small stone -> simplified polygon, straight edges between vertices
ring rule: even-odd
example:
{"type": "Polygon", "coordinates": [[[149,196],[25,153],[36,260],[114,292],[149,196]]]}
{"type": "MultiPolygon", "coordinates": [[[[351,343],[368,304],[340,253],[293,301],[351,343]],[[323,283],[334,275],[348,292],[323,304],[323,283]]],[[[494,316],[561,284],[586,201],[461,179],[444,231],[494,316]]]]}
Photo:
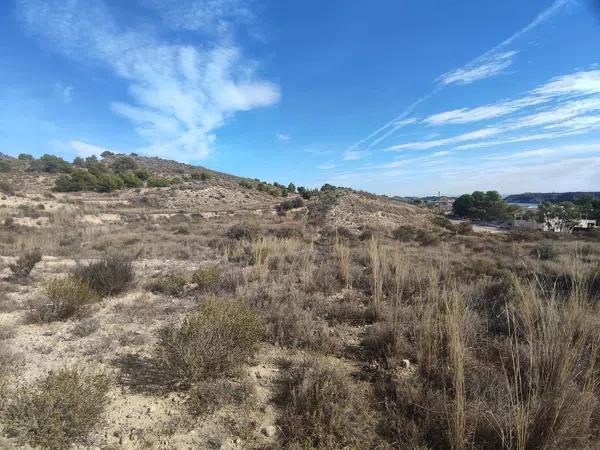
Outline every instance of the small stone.
{"type": "Polygon", "coordinates": [[[273,426],[266,426],[268,427],[263,427],[261,430],[262,434],[266,436],[267,437],[271,437],[275,435],[276,433],[276,428],[273,426]]]}
{"type": "Polygon", "coordinates": [[[411,365],[410,361],[407,359],[403,359],[402,362],[402,367],[405,369],[410,369],[411,365]]]}

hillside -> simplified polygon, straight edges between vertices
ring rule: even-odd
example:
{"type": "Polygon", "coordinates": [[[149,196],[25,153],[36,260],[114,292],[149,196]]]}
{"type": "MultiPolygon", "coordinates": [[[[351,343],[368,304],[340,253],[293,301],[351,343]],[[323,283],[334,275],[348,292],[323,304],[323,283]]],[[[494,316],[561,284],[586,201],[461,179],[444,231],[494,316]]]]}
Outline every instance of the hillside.
{"type": "Polygon", "coordinates": [[[528,438],[533,448],[551,440],[556,448],[597,447],[600,438],[594,418],[598,413],[600,376],[592,351],[600,340],[597,271],[600,261],[600,243],[595,233],[583,236],[517,233],[475,233],[469,224],[455,224],[429,210],[381,196],[328,185],[313,191],[265,183],[161,159],[112,155],[100,161],[91,160],[74,167],[48,157],[42,162],[0,157],[0,399],[0,448],[217,448],[226,449],[455,448],[454,436],[468,436],[473,448],[504,448],[506,436],[517,436],[515,418],[526,416],[528,438]],[[535,433],[547,420],[550,409],[553,424],[542,438],[535,433]],[[510,396],[525,391],[532,401],[522,410],[524,400],[510,396]],[[57,185],[81,191],[53,191],[61,177],[69,183],[57,185]],[[165,187],[151,187],[151,178],[165,183],[165,187]]]}

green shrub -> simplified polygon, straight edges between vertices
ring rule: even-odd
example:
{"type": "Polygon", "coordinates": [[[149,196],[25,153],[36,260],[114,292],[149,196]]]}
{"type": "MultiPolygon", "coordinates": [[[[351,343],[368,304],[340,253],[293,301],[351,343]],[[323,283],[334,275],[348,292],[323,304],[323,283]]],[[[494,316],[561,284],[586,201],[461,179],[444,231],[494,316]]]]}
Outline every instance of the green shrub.
{"type": "Polygon", "coordinates": [[[130,170],[126,170],[119,173],[118,175],[123,181],[125,187],[134,188],[143,187],[143,181],[139,178],[138,178],[134,172],[130,170]]]}
{"type": "Polygon", "coordinates": [[[159,342],[156,350],[155,359],[164,374],[164,382],[170,386],[189,387],[194,383],[213,378],[230,376],[236,374],[243,363],[256,352],[262,333],[262,326],[257,312],[244,303],[237,301],[212,298],[202,301],[199,311],[190,315],[179,325],[170,325],[159,332],[159,342]]]}
{"type": "Polygon", "coordinates": [[[210,267],[206,267],[196,270],[192,276],[192,280],[198,287],[201,291],[208,292],[214,292],[218,286],[221,278],[221,272],[218,266],[211,266],[210,267]]]}
{"type": "Polygon", "coordinates": [[[24,153],[21,153],[18,155],[18,159],[22,161],[30,161],[34,159],[32,155],[24,153]]]}
{"type": "Polygon", "coordinates": [[[11,171],[12,170],[12,166],[7,160],[1,159],[0,160],[0,173],[6,173],[11,171]]]}
{"type": "Polygon", "coordinates": [[[48,281],[45,285],[45,290],[49,303],[36,311],[37,319],[41,321],[62,320],[69,318],[78,314],[81,308],[87,305],[100,301],[100,296],[86,283],[77,277],[71,276],[60,278],[56,278],[48,281]]]}
{"type": "Polygon", "coordinates": [[[71,164],[59,157],[51,155],[45,154],[37,160],[32,161],[31,165],[32,169],[49,173],[70,173],[73,168],[71,164]]]}
{"type": "Polygon", "coordinates": [[[42,260],[42,254],[37,250],[33,250],[35,251],[28,252],[22,255],[17,259],[15,263],[9,265],[10,270],[12,271],[15,277],[22,279],[28,277],[35,266],[38,263],[42,260]]]}
{"type": "Polygon", "coordinates": [[[33,386],[22,388],[8,405],[4,417],[5,433],[35,447],[60,450],[68,448],[74,443],[83,443],[88,434],[98,427],[109,400],[107,393],[110,385],[109,378],[102,373],[85,374],[74,368],[65,368],[49,374],[46,378],[33,386]]]}
{"type": "Polygon", "coordinates": [[[98,178],[86,170],[80,169],[74,169],[71,174],[64,174],[57,178],[55,182],[54,190],[59,192],[94,191],[98,189],[98,178]]]}
{"type": "Polygon", "coordinates": [[[242,405],[255,395],[254,385],[247,383],[240,383],[236,381],[225,379],[216,379],[198,382],[191,388],[186,401],[186,408],[193,417],[196,417],[214,413],[218,409],[227,405],[238,407],[242,405]]]}
{"type": "Polygon", "coordinates": [[[111,168],[116,172],[120,172],[125,171],[134,170],[137,168],[137,164],[133,158],[126,156],[119,156],[113,160],[111,164],[111,168]]]}
{"type": "Polygon", "coordinates": [[[149,187],[153,187],[158,188],[167,187],[171,185],[171,180],[167,177],[163,177],[151,176],[147,181],[147,186],[149,187]]]}
{"type": "Polygon", "coordinates": [[[78,278],[86,283],[92,289],[102,296],[110,296],[118,294],[124,291],[128,284],[134,279],[133,263],[130,258],[122,255],[109,255],[95,262],[91,262],[85,265],[80,266],[75,270],[74,275],[78,278]]]}
{"type": "Polygon", "coordinates": [[[153,292],[159,292],[168,295],[175,296],[179,296],[183,294],[186,283],[185,278],[179,276],[173,275],[168,275],[162,277],[158,280],[150,285],[150,290],[153,292]]]}
{"type": "Polygon", "coordinates": [[[145,169],[139,169],[135,171],[135,173],[136,177],[143,181],[144,181],[148,180],[151,176],[151,174],[145,169]]]}
{"type": "Polygon", "coordinates": [[[114,175],[106,173],[101,173],[97,175],[97,187],[95,191],[105,193],[111,192],[117,190],[123,189],[124,185],[123,179],[117,175],[114,175]]]}

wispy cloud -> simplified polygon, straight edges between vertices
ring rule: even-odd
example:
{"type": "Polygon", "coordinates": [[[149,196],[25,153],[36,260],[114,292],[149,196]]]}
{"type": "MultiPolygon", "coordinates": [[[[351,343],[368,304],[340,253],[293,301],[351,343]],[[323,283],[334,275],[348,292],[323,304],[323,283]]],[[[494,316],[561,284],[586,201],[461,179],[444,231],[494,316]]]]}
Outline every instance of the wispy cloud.
{"type": "Polygon", "coordinates": [[[385,148],[384,151],[400,151],[408,149],[415,150],[425,150],[441,146],[457,144],[463,142],[487,138],[501,133],[502,129],[491,127],[465,133],[448,138],[424,141],[417,141],[395,145],[385,148]]]}
{"type": "Polygon", "coordinates": [[[326,163],[318,165],[317,168],[317,169],[322,170],[330,170],[335,168],[338,166],[334,163],[329,162],[331,163],[326,163]]]}
{"type": "Polygon", "coordinates": [[[455,84],[469,84],[479,80],[485,79],[499,74],[512,65],[514,58],[518,53],[518,50],[508,50],[506,49],[523,36],[546,21],[550,19],[572,2],[572,0],[555,0],[551,6],[536,16],[534,20],[499,44],[473,60],[464,66],[441,75],[436,81],[444,85],[455,84]]]}
{"type": "Polygon", "coordinates": [[[483,57],[466,66],[446,73],[439,77],[437,81],[445,85],[456,83],[463,84],[467,84],[499,74],[512,65],[514,56],[519,52],[514,50],[512,51],[498,53],[483,57]]]}
{"type": "Polygon", "coordinates": [[[69,145],[77,154],[79,156],[85,157],[93,155],[99,155],[103,152],[109,149],[106,148],[75,140],[69,142],[69,145]]]}
{"type": "Polygon", "coordinates": [[[276,136],[277,140],[281,142],[286,142],[290,140],[291,138],[292,137],[288,134],[284,133],[278,133],[276,136]]]}
{"type": "MultiPolygon", "coordinates": [[[[360,147],[370,149],[395,133],[398,128],[394,125],[413,114],[414,110],[446,87],[453,84],[469,84],[475,81],[490,77],[501,73],[511,65],[519,50],[509,47],[529,32],[552,18],[574,0],[555,0],[550,7],[540,13],[527,25],[497,45],[463,66],[445,73],[436,79],[431,91],[423,95],[407,107],[395,118],[348,148],[347,150],[353,150],[360,147]]],[[[481,120],[511,113],[511,105],[506,105],[502,110],[499,106],[477,111],[456,111],[452,114],[429,118],[434,123],[446,120],[450,123],[465,123],[471,119],[467,117],[467,113],[471,113],[474,120],[481,120]]]]}
{"type": "Polygon", "coordinates": [[[189,160],[207,157],[216,138],[215,131],[237,112],[273,105],[281,98],[279,88],[271,82],[262,80],[256,75],[256,63],[243,59],[240,49],[234,45],[227,27],[218,27],[221,12],[227,10],[228,0],[216,0],[203,3],[211,7],[210,25],[204,24],[200,16],[186,17],[184,22],[177,21],[177,14],[172,16],[169,8],[175,5],[179,8],[188,7],[191,11],[198,2],[191,1],[147,2],[150,6],[155,5],[174,28],[210,33],[214,45],[203,48],[182,44],[180,40],[170,41],[153,33],[150,25],[142,29],[122,28],[113,18],[107,5],[101,0],[73,0],[67,1],[19,0],[19,11],[24,24],[30,32],[53,44],[56,49],[67,56],[109,68],[116,76],[128,82],[131,101],[112,102],[113,111],[131,121],[138,133],[148,144],[137,151],[189,160]]]}
{"type": "Polygon", "coordinates": [[[65,103],[70,103],[72,100],[73,90],[73,86],[69,85],[65,85],[59,82],[57,82],[54,87],[55,91],[61,100],[65,103]]]}
{"type": "Polygon", "coordinates": [[[370,152],[363,150],[352,150],[344,152],[343,160],[348,161],[353,161],[365,158],[367,156],[371,153],[370,152]]]}

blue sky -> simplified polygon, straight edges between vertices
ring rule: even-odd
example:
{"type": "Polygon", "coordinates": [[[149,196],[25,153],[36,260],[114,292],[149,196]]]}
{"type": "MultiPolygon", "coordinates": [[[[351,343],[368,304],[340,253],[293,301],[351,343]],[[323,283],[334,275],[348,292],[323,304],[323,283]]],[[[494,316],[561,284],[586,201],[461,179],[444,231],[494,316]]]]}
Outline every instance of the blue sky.
{"type": "Polygon", "coordinates": [[[70,159],[104,151],[135,152],[200,164],[221,171],[269,180],[315,186],[327,182],[381,193],[405,195],[457,194],[478,189],[496,189],[503,193],[534,191],[600,190],[600,6],[593,0],[468,0],[445,2],[429,0],[306,0],[301,2],[266,0],[6,0],[0,7],[0,151],[12,155],[54,153],[70,159]]]}

